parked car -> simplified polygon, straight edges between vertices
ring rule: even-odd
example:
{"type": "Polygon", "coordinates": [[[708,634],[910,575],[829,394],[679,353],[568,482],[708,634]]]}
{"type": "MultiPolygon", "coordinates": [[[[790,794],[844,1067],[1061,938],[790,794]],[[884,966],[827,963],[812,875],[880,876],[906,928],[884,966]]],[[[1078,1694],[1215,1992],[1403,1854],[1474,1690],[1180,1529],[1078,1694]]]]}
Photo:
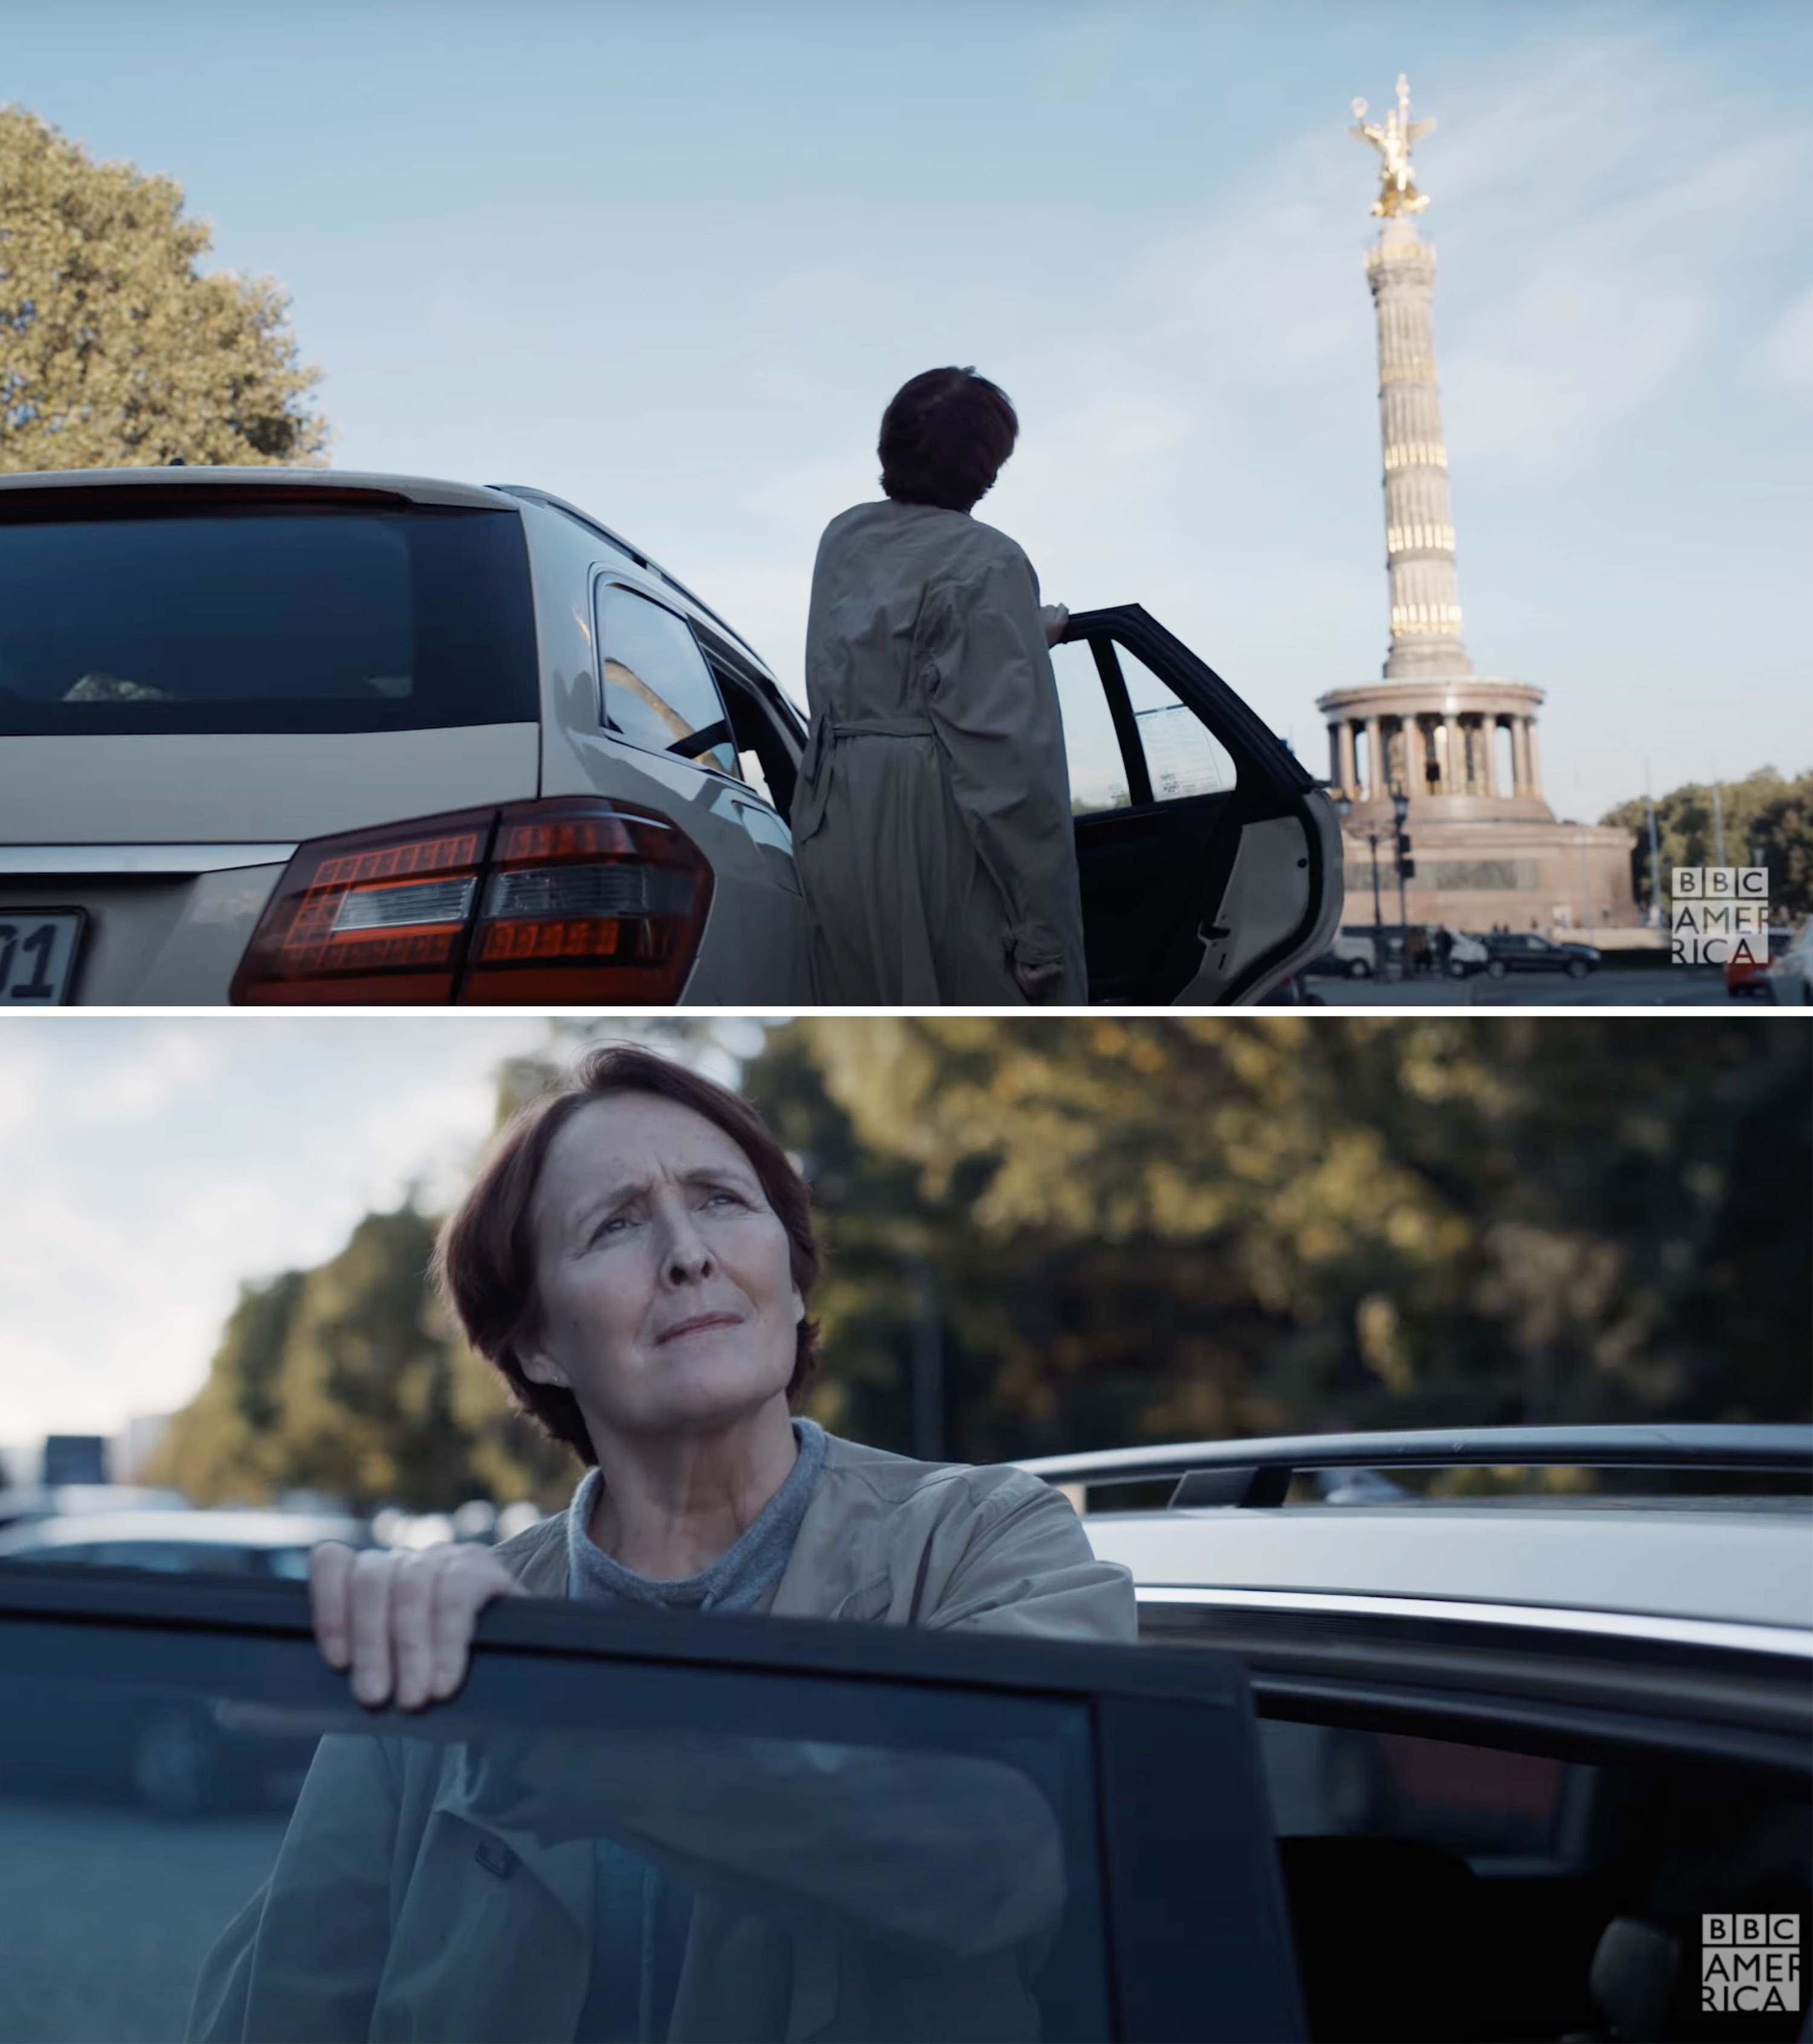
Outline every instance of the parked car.
{"type": "Polygon", "coordinates": [[[71,1513],[144,1509],[186,1511],[189,1502],[180,1492],[164,1488],[107,1484],[56,1484],[0,1487],[0,1531],[15,1524],[71,1513]]]}
{"type": "Polygon", "coordinates": [[[1769,1911],[1794,1917],[1796,1939],[1813,1923],[1813,1427],[1652,1427],[1331,1435],[1154,1447],[1024,1463],[1089,1506],[1084,1523],[1097,1552],[1133,1570],[1147,1640],[1236,1654],[1250,1672],[1312,2036],[1342,2038],[1803,2036],[1798,2006],[1709,2019],[1700,2010],[1702,1912],[1769,1911]],[[1573,1489],[1467,1495],[1458,1487],[1513,1466],[1566,1468],[1573,1489]],[[1162,1481],[1170,1502],[1131,1511],[1112,1508],[1119,1486],[1162,1481]]]}
{"type": "Polygon", "coordinates": [[[306,1580],[309,1548],[322,1540],[336,1539],[358,1546],[372,1544],[367,1522],[350,1515],[257,1510],[199,1510],[183,1508],[97,1510],[28,1519],[0,1532],[0,1559],[298,1581],[306,1580]]]}
{"type": "Polygon", "coordinates": [[[1456,979],[1485,970],[1488,956],[1483,939],[1441,924],[1353,924],[1342,928],[1325,951],[1306,970],[1313,974],[1362,978],[1375,975],[1410,955],[1425,970],[1441,970],[1456,979]]]}
{"type": "Polygon", "coordinates": [[[1511,972],[1561,972],[1573,978],[1581,978],[1599,969],[1602,954],[1593,946],[1570,941],[1558,942],[1534,932],[1500,932],[1485,934],[1481,940],[1487,954],[1484,970],[1492,977],[1500,978],[1511,972]]]}
{"type": "Polygon", "coordinates": [[[1490,954],[1485,939],[1477,933],[1447,929],[1446,932],[1447,941],[1446,973],[1450,978],[1461,978],[1485,971],[1489,963],[1490,954]]]}
{"type": "Polygon", "coordinates": [[[1767,931],[1767,959],[1753,959],[1746,956],[1728,958],[1725,966],[1725,982],[1728,994],[1736,997],[1767,998],[1769,992],[1766,975],[1772,963],[1783,955],[1793,940],[1794,933],[1791,928],[1779,927],[1767,931]]]}
{"type": "MultiPolygon", "coordinates": [[[[1020,2033],[1058,2038],[1681,2038],[1736,2034],[1701,2014],[1703,1919],[1740,1912],[1802,1932],[1812,1917],[1813,1428],[1644,1427],[1343,1435],[1139,1448],[1025,1464],[1090,1504],[1123,1482],[1162,1481],[1169,1504],[1085,1516],[1091,1543],[1135,1575],[1144,1644],[1111,1647],[766,1619],[663,1617],[510,1599],[484,1614],[472,1674],[459,1697],[414,1717],[360,1712],[314,1650],[300,1585],[0,1565],[0,1708],[36,1739],[101,1693],[186,1708],[275,1754],[322,1732],[372,1732],[384,1768],[425,1741],[440,1788],[410,1822],[467,1836],[495,1933],[436,1962],[457,1969],[476,2035],[494,2004],[571,1966],[574,1911],[589,1930],[590,1855],[571,1856],[584,1799],[634,1800],[633,1836],[684,1836],[688,1878],[746,1910],[771,1904],[797,1944],[791,1982],[745,2034],[849,2034],[835,1955],[870,1904],[874,1868],[909,1858],[924,1916],[858,2034],[925,2035],[915,1999],[1004,1898],[1033,1927],[1020,2033]],[[1444,1496],[1440,1483],[1516,1466],[1606,1472],[1600,1491],[1444,1496]],[[739,1852],[741,1809],[778,1791],[789,1815],[784,1866],[739,1852]],[[545,1739],[558,1751],[559,1804],[532,1819],[523,1762],[545,1739]],[[508,1822],[491,1820],[478,1782],[490,1753],[506,1755],[508,1822]],[[792,1777],[838,1792],[801,1801],[792,1777]]],[[[176,2031],[207,1948],[275,1860],[292,1788],[232,1827],[172,1816],[148,1831],[39,1781],[0,1788],[0,1864],[29,1865],[0,1915],[0,1961],[12,2031],[45,2040],[176,2031]]],[[[328,1896],[346,1961],[395,1936],[390,1862],[359,1865],[328,1896]]],[[[1750,2004],[1744,2036],[1793,2038],[1801,2014],[1750,2004]]]]}
{"type": "MultiPolygon", "coordinates": [[[[805,733],[799,711],[747,640],[640,548],[545,491],[331,471],[177,468],[6,476],[0,490],[0,1004],[809,1004],[808,954],[787,816],[805,733]]],[[[1060,652],[1093,1000],[1199,1005],[1254,1001],[1322,951],[1341,913],[1341,836],[1330,802],[1281,742],[1209,668],[1135,605],[1075,614],[1060,652]]]]}
{"type": "Polygon", "coordinates": [[[1372,929],[1350,926],[1339,929],[1322,954],[1305,969],[1309,974],[1363,979],[1373,976],[1377,969],[1377,947],[1372,929]]]}
{"type": "MultiPolygon", "coordinates": [[[[758,2038],[952,2035],[939,2011],[958,2007],[966,2036],[1147,2040],[1293,2038],[1304,2032],[1248,1684],[1236,1657],[863,1624],[624,1612],[505,1599],[482,1614],[472,1671],[458,1698],[416,1716],[363,1711],[316,1651],[302,1585],[0,1566],[0,1714],[40,1745],[74,1712],[86,1712],[87,1739],[124,1764],[133,1708],[186,1712],[278,1752],[332,1732],[341,1772],[367,1765],[426,1783],[394,1842],[338,1838],[336,1881],[268,1930],[252,2018],[218,2034],[389,2035],[486,2037],[574,2035],[593,1946],[596,1837],[643,1842],[695,1891],[714,1965],[687,1991],[725,2012],[726,1983],[747,1983],[733,2021],[674,2031],[758,2038]],[[451,1887],[399,1880],[424,1838],[438,1841],[451,1887]],[[747,1927],[782,1969],[751,1971],[747,1927]]],[[[6,2034],[44,2043],[215,2031],[190,2019],[204,1959],[276,1863],[294,1786],[266,1811],[152,1821],[37,1780],[0,1786],[0,2004],[6,2034]]]]}
{"type": "Polygon", "coordinates": [[[1810,918],[1778,959],[1773,960],[1764,981],[1770,999],[1778,1005],[1813,1005],[1813,918],[1810,918]]]}
{"type": "MultiPolygon", "coordinates": [[[[63,1788],[125,1788],[147,1808],[167,1816],[193,1816],[217,1808],[244,1808],[294,1795],[314,1747],[313,1737],[248,1735],[209,1702],[159,1689],[138,1690],[106,1682],[67,1682],[54,1689],[55,1708],[46,1708],[38,1688],[0,1678],[0,1799],[21,1780],[63,1788]]],[[[325,1539],[369,1545],[363,1523],[344,1516],[152,1509],[56,1515],[17,1523],[0,1535],[0,1570],[26,1568],[56,1575],[121,1572],[229,1581],[306,1582],[309,1547],[325,1539]]]]}

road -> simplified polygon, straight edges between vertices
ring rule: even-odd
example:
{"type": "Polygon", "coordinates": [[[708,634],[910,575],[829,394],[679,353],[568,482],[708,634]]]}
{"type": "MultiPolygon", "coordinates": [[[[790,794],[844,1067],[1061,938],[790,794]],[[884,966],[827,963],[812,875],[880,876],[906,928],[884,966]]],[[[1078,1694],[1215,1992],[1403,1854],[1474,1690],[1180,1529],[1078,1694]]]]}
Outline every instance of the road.
{"type": "Polygon", "coordinates": [[[1722,967],[1667,966],[1601,970],[1577,982],[1560,974],[1515,974],[1498,980],[1481,974],[1460,981],[1426,978],[1400,982],[1315,977],[1308,981],[1308,988],[1327,1005],[1366,1007],[1688,1006],[1772,1012],[1769,1002],[1733,997],[1726,992],[1722,967]]]}
{"type": "Polygon", "coordinates": [[[263,1813],[186,1822],[154,1817],[125,1805],[46,1796],[40,1800],[0,1797],[0,2044],[167,2044],[184,2036],[197,1972],[216,1938],[268,1875],[285,1828],[285,1816],[263,1813]]]}

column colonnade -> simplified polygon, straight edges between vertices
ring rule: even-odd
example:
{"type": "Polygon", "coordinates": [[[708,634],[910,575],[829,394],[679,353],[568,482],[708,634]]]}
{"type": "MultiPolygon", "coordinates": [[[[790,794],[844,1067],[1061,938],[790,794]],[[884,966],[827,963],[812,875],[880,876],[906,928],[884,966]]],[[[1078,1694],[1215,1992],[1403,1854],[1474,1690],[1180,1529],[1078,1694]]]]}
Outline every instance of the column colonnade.
{"type": "Polygon", "coordinates": [[[1541,798],[1534,717],[1509,712],[1485,710],[1448,713],[1434,710],[1394,719],[1379,713],[1329,719],[1330,774],[1336,790],[1357,802],[1386,800],[1396,778],[1405,776],[1412,797],[1464,795],[1524,800],[1541,798]],[[1497,732],[1503,727],[1510,732],[1510,786],[1505,786],[1498,761],[1497,732]],[[1429,782],[1423,763],[1432,758],[1437,769],[1437,779],[1429,782]],[[1392,763],[1389,755],[1401,746],[1404,757],[1392,763]],[[1362,762],[1358,740],[1363,732],[1366,744],[1362,762]]]}

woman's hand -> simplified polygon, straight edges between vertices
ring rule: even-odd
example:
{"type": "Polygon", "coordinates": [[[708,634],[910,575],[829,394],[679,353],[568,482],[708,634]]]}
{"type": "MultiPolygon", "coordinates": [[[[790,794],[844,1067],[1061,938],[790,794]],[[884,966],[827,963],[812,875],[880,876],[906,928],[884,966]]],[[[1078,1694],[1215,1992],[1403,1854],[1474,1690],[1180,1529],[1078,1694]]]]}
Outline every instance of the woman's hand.
{"type": "Polygon", "coordinates": [[[453,1696],[464,1680],[477,1613],[496,1596],[527,1594],[490,1550],[474,1545],[448,1544],[420,1550],[355,1550],[340,1543],[326,1541],[309,1552],[309,1585],[317,1644],[330,1667],[351,1673],[353,1692],[359,1703],[375,1709],[392,1698],[405,1711],[453,1696]]]}
{"type": "Polygon", "coordinates": [[[1026,1001],[1031,1005],[1047,1005],[1054,999],[1062,978],[1063,968],[1060,962],[1031,966],[1014,959],[1012,967],[1014,977],[1026,1001]]]}
{"type": "Polygon", "coordinates": [[[1040,616],[1048,649],[1058,644],[1067,627],[1069,615],[1067,607],[1062,605],[1047,605],[1041,607],[1040,616]]]}

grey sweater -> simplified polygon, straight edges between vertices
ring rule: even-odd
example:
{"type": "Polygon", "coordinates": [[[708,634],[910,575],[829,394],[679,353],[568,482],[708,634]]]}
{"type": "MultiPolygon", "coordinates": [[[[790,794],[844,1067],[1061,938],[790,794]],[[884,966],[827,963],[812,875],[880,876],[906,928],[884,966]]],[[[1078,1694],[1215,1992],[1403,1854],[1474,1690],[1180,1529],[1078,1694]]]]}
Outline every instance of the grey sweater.
{"type": "MultiPolygon", "coordinates": [[[[593,1958],[589,1990],[575,2034],[575,2044],[647,2044],[666,2035],[691,1919],[692,1892],[628,1846],[601,1837],[595,1842],[597,1875],[593,1958]]],[[[768,1608],[790,1556],[825,1454],[824,1433],[809,1419],[793,1420],[798,1450],[793,1467],[766,1505],[729,1550],[696,1575],[670,1581],[645,1577],[624,1568],[591,1540],[586,1531],[601,1477],[595,1467],[578,1485],[567,1515],[569,1596],[655,1609],[760,1612],[768,1608]]]]}

